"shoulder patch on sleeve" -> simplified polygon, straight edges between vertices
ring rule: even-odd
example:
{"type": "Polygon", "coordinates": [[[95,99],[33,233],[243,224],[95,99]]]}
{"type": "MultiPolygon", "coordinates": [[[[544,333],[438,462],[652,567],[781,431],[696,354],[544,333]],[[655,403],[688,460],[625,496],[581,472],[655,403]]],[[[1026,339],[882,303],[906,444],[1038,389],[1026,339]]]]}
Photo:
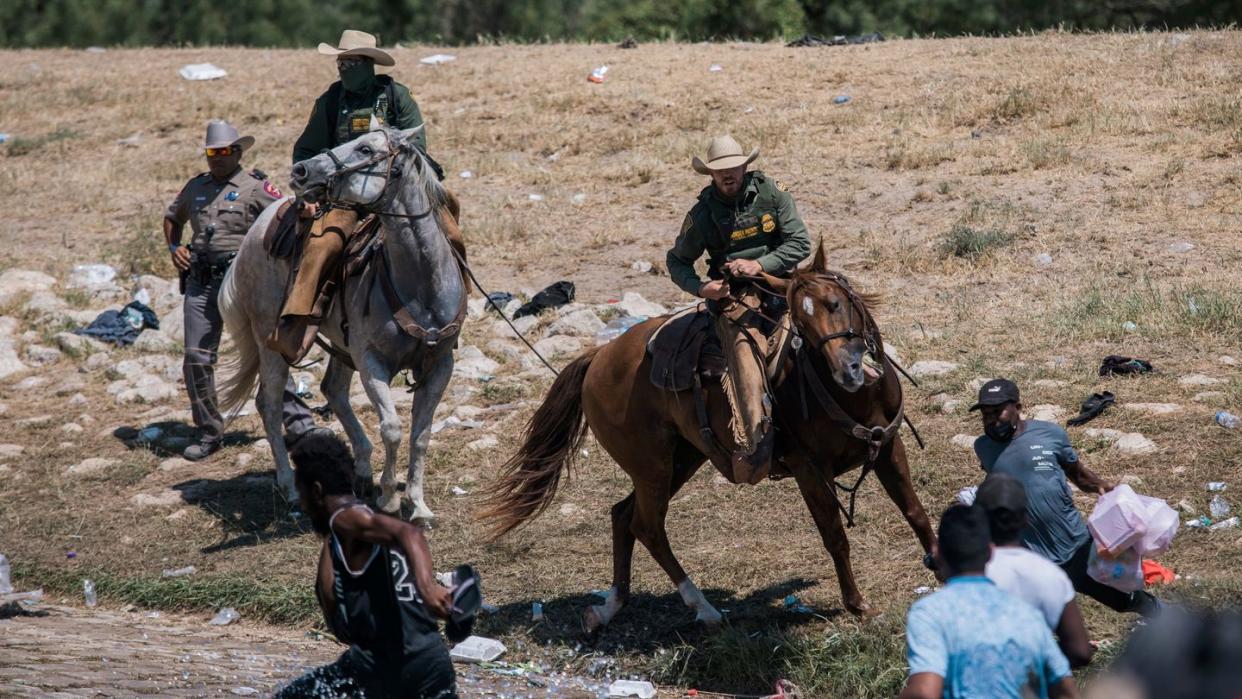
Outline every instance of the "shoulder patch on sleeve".
{"type": "Polygon", "coordinates": [[[788,188],[786,184],[780,180],[774,180],[775,187],[780,191],[787,192],[788,188]]]}
{"type": "Polygon", "coordinates": [[[691,213],[687,213],[683,221],[680,232],[680,235],[684,235],[694,227],[693,217],[691,213]]]}

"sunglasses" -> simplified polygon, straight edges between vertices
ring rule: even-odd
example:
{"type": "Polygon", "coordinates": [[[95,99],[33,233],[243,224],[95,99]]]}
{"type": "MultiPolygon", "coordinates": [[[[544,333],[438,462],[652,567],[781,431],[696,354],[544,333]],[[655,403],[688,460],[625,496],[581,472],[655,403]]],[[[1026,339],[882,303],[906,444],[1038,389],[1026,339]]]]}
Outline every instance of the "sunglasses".
{"type": "Polygon", "coordinates": [[[225,156],[229,156],[234,153],[235,147],[231,146],[224,147],[214,148],[209,147],[204,150],[207,157],[225,156]]]}

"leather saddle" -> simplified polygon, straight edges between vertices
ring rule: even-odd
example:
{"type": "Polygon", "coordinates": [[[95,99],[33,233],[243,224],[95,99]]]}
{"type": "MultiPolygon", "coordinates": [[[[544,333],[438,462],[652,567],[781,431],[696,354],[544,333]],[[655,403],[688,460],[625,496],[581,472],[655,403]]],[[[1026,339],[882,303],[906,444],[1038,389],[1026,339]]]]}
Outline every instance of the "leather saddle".
{"type": "Polygon", "coordinates": [[[647,343],[647,351],[653,360],[649,379],[656,387],[671,391],[683,391],[694,387],[696,376],[713,381],[719,381],[726,371],[727,364],[714,330],[710,316],[702,303],[675,314],[658,327],[647,343]]]}

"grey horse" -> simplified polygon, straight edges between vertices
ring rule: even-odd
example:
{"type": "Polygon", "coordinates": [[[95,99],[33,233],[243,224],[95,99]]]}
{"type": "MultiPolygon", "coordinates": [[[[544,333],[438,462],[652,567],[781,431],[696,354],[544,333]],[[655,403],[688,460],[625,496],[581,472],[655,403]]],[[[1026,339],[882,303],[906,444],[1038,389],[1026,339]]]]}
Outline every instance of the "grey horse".
{"type": "MultiPolygon", "coordinates": [[[[355,369],[380,419],[380,433],[386,449],[378,505],[386,512],[397,512],[401,504],[394,471],[403,432],[389,385],[400,372],[410,369],[415,379],[406,495],[412,507],[411,520],[430,521],[434,516],[424,500],[424,470],[432,417],[452,375],[454,346],[464,317],[467,288],[439,218],[445,210],[445,192],[412,139],[422,127],[408,130],[380,129],[293,166],[291,188],[306,200],[359,208],[379,214],[384,242],[364,272],[349,279],[320,328],[333,348],[321,386],[330,407],[341,423],[354,448],[356,489],[368,493],[373,489],[370,461],[372,446],[350,405],[349,390],[355,369]]],[[[298,498],[282,432],[281,396],[289,368],[281,357],[264,346],[263,340],[277,324],[290,262],[271,258],[263,248],[262,236],[280,204],[275,202],[263,212],[249,231],[221,287],[220,310],[236,351],[224,361],[233,369],[222,383],[223,409],[233,412],[249,398],[257,377],[260,388],[256,400],[276,466],[277,486],[292,504],[298,498]]]]}

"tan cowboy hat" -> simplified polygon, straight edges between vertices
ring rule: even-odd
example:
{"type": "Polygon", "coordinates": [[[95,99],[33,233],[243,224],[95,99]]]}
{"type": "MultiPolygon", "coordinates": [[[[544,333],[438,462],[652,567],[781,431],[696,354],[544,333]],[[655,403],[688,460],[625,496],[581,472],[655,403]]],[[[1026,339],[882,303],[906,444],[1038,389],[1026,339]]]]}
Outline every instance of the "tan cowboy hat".
{"type": "Polygon", "coordinates": [[[755,160],[759,152],[759,148],[755,147],[747,156],[738,142],[728,135],[722,135],[712,139],[707,150],[706,163],[696,155],[692,160],[692,168],[701,174],[710,175],[712,171],[729,169],[748,164],[755,160]]]}
{"type": "Polygon", "coordinates": [[[390,54],[377,48],[377,41],[375,36],[365,32],[347,29],[343,31],[337,46],[321,42],[318,47],[318,52],[325,55],[342,56],[360,56],[372,59],[378,66],[395,66],[395,61],[390,54]]]}
{"type": "Polygon", "coordinates": [[[207,125],[204,148],[219,148],[233,146],[239,146],[243,151],[250,150],[256,141],[252,136],[240,136],[237,130],[224,120],[210,120],[207,125]]]}

